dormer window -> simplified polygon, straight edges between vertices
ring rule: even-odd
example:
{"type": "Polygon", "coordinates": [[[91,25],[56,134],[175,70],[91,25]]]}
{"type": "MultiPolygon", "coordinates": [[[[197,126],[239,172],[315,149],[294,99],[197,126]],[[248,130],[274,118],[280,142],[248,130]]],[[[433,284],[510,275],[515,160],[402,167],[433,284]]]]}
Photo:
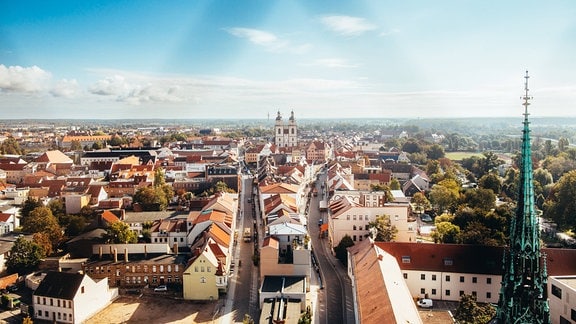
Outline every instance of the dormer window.
{"type": "Polygon", "coordinates": [[[411,263],[411,257],[409,256],[402,256],[402,263],[407,264],[411,263]]]}

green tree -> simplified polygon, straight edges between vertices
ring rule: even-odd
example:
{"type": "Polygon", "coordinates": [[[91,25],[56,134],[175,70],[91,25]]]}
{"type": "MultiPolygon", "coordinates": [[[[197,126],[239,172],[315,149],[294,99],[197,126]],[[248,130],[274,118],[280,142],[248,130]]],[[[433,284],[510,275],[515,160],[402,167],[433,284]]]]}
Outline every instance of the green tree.
{"type": "Polygon", "coordinates": [[[353,246],[354,242],[350,236],[346,234],[341,240],[337,246],[334,249],[337,260],[338,259],[345,265],[347,265],[348,257],[347,253],[347,248],[353,246]]]}
{"type": "Polygon", "coordinates": [[[311,324],[312,322],[312,314],[310,306],[307,306],[306,311],[302,313],[298,321],[298,324],[311,324]]]}
{"type": "Polygon", "coordinates": [[[435,243],[458,243],[458,238],[460,234],[460,227],[450,222],[447,221],[435,222],[436,228],[431,234],[431,238],[432,237],[435,243]]]}
{"type": "Polygon", "coordinates": [[[461,195],[462,199],[462,203],[473,209],[479,209],[484,212],[486,212],[494,208],[496,204],[496,196],[492,190],[488,189],[478,188],[479,189],[465,191],[463,195],[461,195]]]}
{"type": "Polygon", "coordinates": [[[387,215],[377,215],[375,220],[368,223],[369,228],[371,233],[370,237],[374,239],[374,241],[385,242],[390,242],[394,240],[398,231],[396,227],[391,224],[390,217],[387,215]]]}
{"type": "Polygon", "coordinates": [[[480,187],[486,189],[491,189],[497,196],[501,191],[502,187],[502,183],[499,176],[494,172],[490,172],[482,176],[478,181],[479,188],[480,187]]]}
{"type": "Polygon", "coordinates": [[[431,203],[438,208],[439,212],[443,212],[450,209],[454,207],[459,197],[459,192],[441,184],[445,182],[445,179],[439,183],[433,186],[429,194],[429,198],[431,203]]]}
{"type": "Polygon", "coordinates": [[[401,185],[399,181],[395,178],[392,178],[390,181],[390,190],[401,190],[401,185]]]}
{"type": "Polygon", "coordinates": [[[10,136],[4,140],[0,145],[0,154],[5,155],[22,155],[24,154],[24,150],[20,148],[18,141],[14,138],[14,137],[10,136]]]}
{"type": "Polygon", "coordinates": [[[370,185],[370,191],[380,192],[384,192],[384,197],[386,202],[390,202],[394,200],[391,190],[389,186],[384,184],[374,184],[370,185]]]}
{"type": "Polygon", "coordinates": [[[52,212],[48,207],[37,207],[32,211],[28,217],[22,220],[22,230],[27,233],[44,233],[49,239],[52,245],[52,248],[58,246],[58,245],[62,239],[62,230],[52,212]]]}
{"type": "Polygon", "coordinates": [[[559,229],[576,229],[576,218],[573,216],[576,215],[576,169],[563,175],[557,183],[553,187],[550,196],[544,204],[544,214],[558,224],[559,229]]]}
{"type": "Polygon", "coordinates": [[[445,155],[444,148],[438,144],[434,144],[429,147],[428,148],[426,151],[427,158],[433,160],[437,160],[444,157],[445,155]]]}
{"type": "Polygon", "coordinates": [[[35,208],[44,206],[43,205],[43,204],[37,200],[32,198],[33,197],[28,197],[23,203],[23,204],[20,210],[21,222],[23,222],[35,208]]]}
{"type": "Polygon", "coordinates": [[[137,237],[136,233],[132,231],[128,225],[123,222],[119,221],[114,223],[113,223],[107,228],[107,232],[104,235],[105,240],[109,243],[123,244],[130,243],[137,243],[137,237]]]}
{"type": "Polygon", "coordinates": [[[71,237],[77,236],[83,232],[86,226],[86,220],[84,217],[77,215],[70,215],[69,218],[67,226],[65,231],[68,236],[71,237]]]}
{"type": "Polygon", "coordinates": [[[80,141],[78,140],[72,140],[70,146],[70,150],[73,151],[82,151],[82,146],[80,141]]]}
{"type": "Polygon", "coordinates": [[[31,272],[36,268],[43,256],[41,247],[36,244],[36,243],[29,241],[22,237],[19,237],[14,243],[6,260],[6,264],[8,272],[12,273],[27,274],[31,272]]]}
{"type": "Polygon", "coordinates": [[[476,301],[476,296],[465,294],[461,296],[459,304],[457,309],[455,313],[455,317],[456,321],[460,324],[470,324],[489,323],[491,319],[495,316],[496,312],[495,308],[490,305],[491,304],[478,305],[476,301]]]}
{"type": "Polygon", "coordinates": [[[421,213],[427,209],[429,209],[431,205],[429,200],[426,198],[425,194],[421,192],[416,192],[413,196],[410,201],[415,207],[416,212],[421,213]]]}

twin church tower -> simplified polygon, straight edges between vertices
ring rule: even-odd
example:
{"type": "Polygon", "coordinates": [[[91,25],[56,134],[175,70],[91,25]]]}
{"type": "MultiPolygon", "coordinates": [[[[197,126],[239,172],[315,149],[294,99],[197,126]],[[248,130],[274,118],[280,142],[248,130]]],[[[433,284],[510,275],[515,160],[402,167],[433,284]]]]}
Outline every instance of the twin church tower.
{"type": "Polygon", "coordinates": [[[275,143],[278,147],[294,147],[298,146],[297,134],[298,136],[297,125],[294,116],[294,112],[292,111],[287,123],[283,121],[280,111],[278,111],[275,123],[274,131],[275,133],[274,137],[275,143]]]}

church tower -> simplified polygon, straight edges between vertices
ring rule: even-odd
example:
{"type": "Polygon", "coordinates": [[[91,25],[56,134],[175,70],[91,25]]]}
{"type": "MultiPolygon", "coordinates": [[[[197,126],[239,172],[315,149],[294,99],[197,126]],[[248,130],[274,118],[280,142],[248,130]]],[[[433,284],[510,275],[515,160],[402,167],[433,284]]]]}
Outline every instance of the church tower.
{"type": "Polygon", "coordinates": [[[533,170],[532,166],[530,134],[528,115],[529,100],[533,99],[528,95],[528,71],[526,71],[525,82],[525,93],[523,97],[524,115],[520,173],[519,193],[515,217],[511,220],[509,249],[504,252],[503,261],[503,272],[496,318],[496,323],[517,323],[546,324],[551,323],[549,306],[547,298],[547,277],[546,260],[540,249],[540,232],[535,210],[533,183],[533,170]]]}
{"type": "Polygon", "coordinates": [[[275,144],[279,147],[294,147],[298,145],[297,140],[297,125],[294,116],[293,110],[287,124],[283,122],[282,117],[280,111],[278,111],[275,123],[275,144]]]}

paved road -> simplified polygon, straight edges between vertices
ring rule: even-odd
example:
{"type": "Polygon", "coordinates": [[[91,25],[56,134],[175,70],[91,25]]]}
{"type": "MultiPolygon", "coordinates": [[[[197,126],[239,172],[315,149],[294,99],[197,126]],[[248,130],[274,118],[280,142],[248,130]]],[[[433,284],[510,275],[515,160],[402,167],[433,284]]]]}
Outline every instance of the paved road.
{"type": "MultiPolygon", "coordinates": [[[[308,228],[312,241],[313,250],[318,263],[323,285],[323,288],[319,294],[318,306],[319,318],[320,323],[354,323],[352,292],[351,283],[347,275],[346,268],[332,255],[330,245],[326,238],[319,238],[319,233],[318,220],[322,217],[325,224],[327,221],[328,213],[319,211],[319,201],[324,197],[320,186],[322,181],[317,181],[317,188],[319,193],[317,197],[311,197],[308,213],[308,228]]],[[[325,176],[321,176],[321,180],[325,180],[325,176]]]]}

